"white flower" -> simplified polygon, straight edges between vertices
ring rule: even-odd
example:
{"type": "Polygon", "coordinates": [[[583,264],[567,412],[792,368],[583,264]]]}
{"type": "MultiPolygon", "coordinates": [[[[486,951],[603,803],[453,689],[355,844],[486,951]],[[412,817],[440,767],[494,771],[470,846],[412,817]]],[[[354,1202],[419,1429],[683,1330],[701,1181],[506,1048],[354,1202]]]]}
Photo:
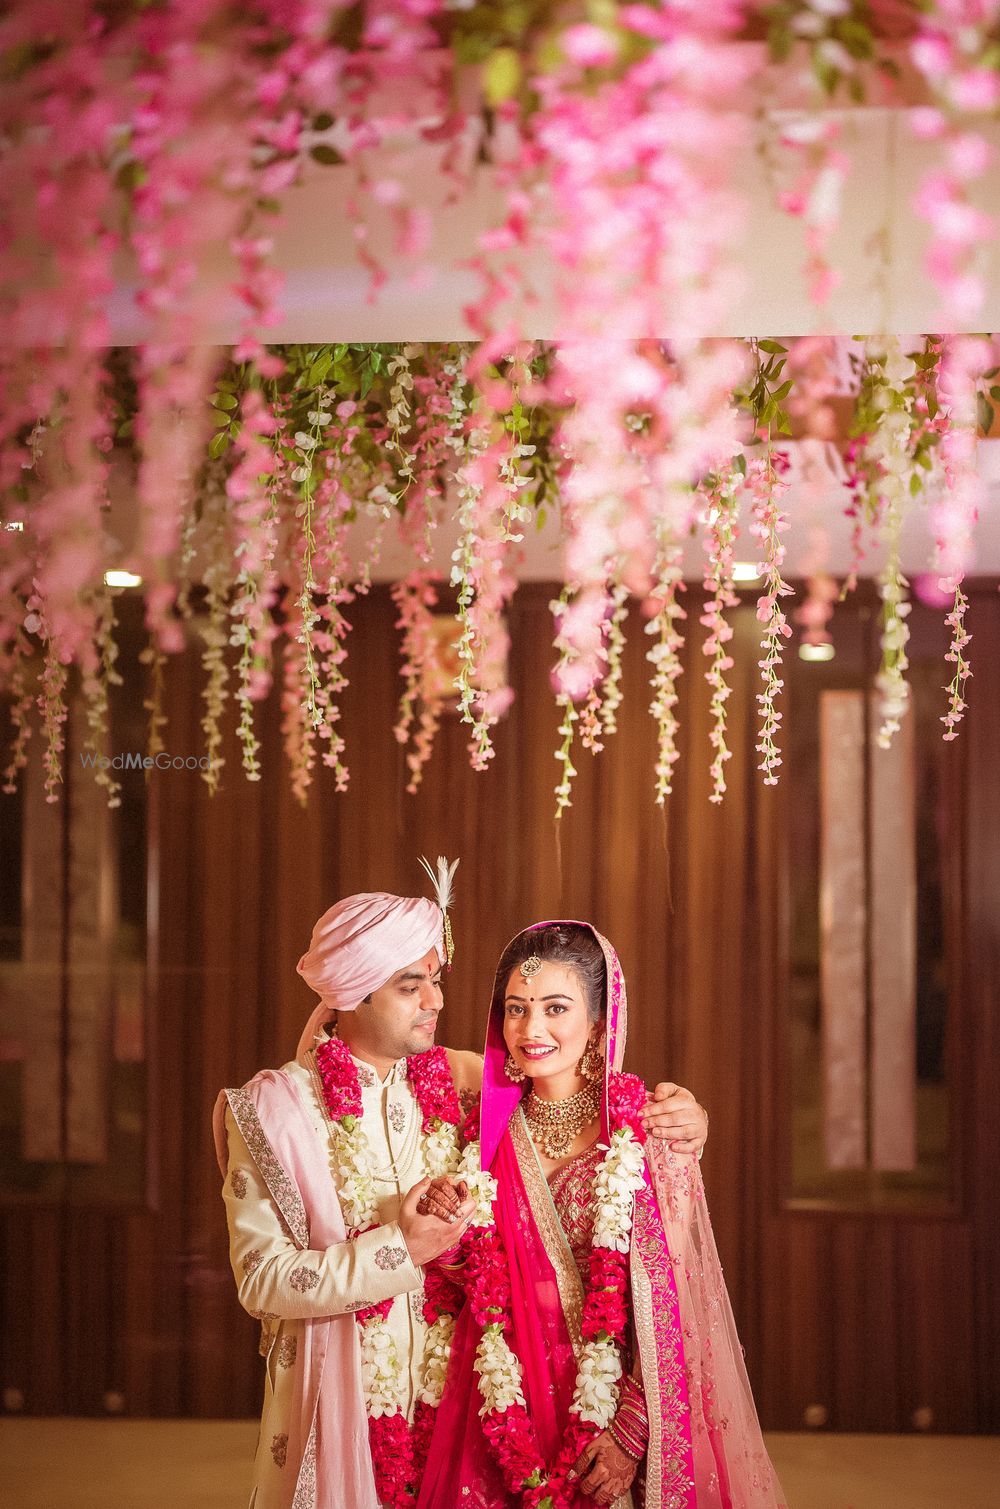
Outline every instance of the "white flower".
{"type": "Polygon", "coordinates": [[[398,1349],[382,1317],[376,1317],[369,1320],[363,1328],[361,1339],[361,1355],[362,1377],[368,1415],[377,1418],[405,1408],[406,1401],[405,1376],[399,1360],[398,1349]]]}
{"type": "Polygon", "coordinates": [[[515,1404],[527,1407],[521,1386],[522,1376],[520,1362],[509,1347],[499,1326],[490,1324],[484,1330],[477,1349],[474,1369],[480,1377],[480,1391],[484,1401],[480,1414],[503,1411],[515,1404]]]}
{"type": "Polygon", "coordinates": [[[443,1122],[424,1136],[423,1150],[425,1171],[432,1178],[451,1176],[457,1172],[460,1158],[460,1151],[457,1126],[443,1122]]]}
{"type": "Polygon", "coordinates": [[[593,1245],[623,1252],[628,1252],[635,1193],[643,1187],[645,1161],[643,1149],[628,1128],[613,1133],[609,1148],[594,1180],[595,1217],[593,1245]]]}
{"type": "Polygon", "coordinates": [[[489,1172],[479,1167],[479,1142],[469,1145],[466,1150],[460,1171],[460,1176],[468,1187],[470,1196],[475,1202],[475,1207],[470,1220],[470,1225],[478,1227],[487,1227],[493,1224],[493,1205],[497,1192],[497,1182],[489,1172]]]}
{"type": "Polygon", "coordinates": [[[421,1383],[418,1393],[418,1399],[436,1408],[443,1395],[448,1366],[455,1323],[454,1317],[445,1314],[440,1316],[429,1329],[426,1337],[422,1368],[421,1383]]]}
{"type": "Polygon", "coordinates": [[[621,1360],[616,1346],[609,1340],[595,1341],[586,1344],[579,1358],[576,1387],[571,1408],[581,1419],[594,1424],[602,1429],[607,1427],[616,1412],[618,1401],[618,1382],[622,1373],[621,1360]]]}

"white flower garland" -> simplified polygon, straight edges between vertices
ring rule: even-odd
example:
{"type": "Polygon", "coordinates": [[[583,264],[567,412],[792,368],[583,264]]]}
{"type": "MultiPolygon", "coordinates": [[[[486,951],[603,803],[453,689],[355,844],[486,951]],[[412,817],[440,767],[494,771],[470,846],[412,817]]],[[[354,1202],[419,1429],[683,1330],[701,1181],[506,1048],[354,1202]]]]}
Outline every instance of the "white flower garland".
{"type": "MultiPolygon", "coordinates": [[[[628,1126],[613,1132],[592,1184],[595,1213],[593,1246],[627,1253],[631,1235],[635,1194],[645,1185],[643,1147],[628,1126]]],[[[619,1350],[610,1338],[586,1340],[581,1348],[571,1411],[583,1420],[605,1430],[614,1417],[618,1401],[618,1382],[622,1372],[619,1350]]],[[[504,1337],[502,1323],[485,1326],[478,1346],[474,1365],[483,1402],[479,1415],[503,1411],[515,1403],[524,1406],[522,1365],[504,1337]]],[[[477,1207],[471,1224],[486,1226],[495,1224],[492,1206],[497,1184],[490,1174],[478,1172],[479,1146],[471,1143],[464,1159],[477,1174],[463,1170],[462,1176],[470,1186],[478,1173],[476,1189],[477,1207]]]]}
{"type": "MultiPolygon", "coordinates": [[[[374,1157],[360,1117],[348,1117],[333,1122],[339,1196],[349,1232],[363,1231],[379,1224],[374,1157]]],[[[371,1316],[361,1329],[360,1349],[363,1386],[368,1416],[376,1418],[399,1411],[405,1413],[408,1390],[408,1374],[384,1316],[371,1316]]],[[[442,1315],[428,1330],[417,1397],[436,1407],[442,1397],[454,1327],[453,1316],[442,1315]]],[[[462,1162],[458,1126],[442,1121],[429,1132],[420,1134],[424,1174],[432,1178],[453,1176],[462,1162]]]]}

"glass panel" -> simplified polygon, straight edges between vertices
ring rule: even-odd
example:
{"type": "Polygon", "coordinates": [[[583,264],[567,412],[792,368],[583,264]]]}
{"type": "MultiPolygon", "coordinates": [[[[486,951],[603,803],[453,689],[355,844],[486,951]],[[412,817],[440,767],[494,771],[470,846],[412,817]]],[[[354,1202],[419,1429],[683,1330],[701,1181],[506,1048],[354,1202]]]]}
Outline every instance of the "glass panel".
{"type": "MultiPolygon", "coordinates": [[[[863,875],[866,943],[864,1067],[852,1071],[857,1107],[864,1124],[864,1156],[858,1168],[832,1168],[824,1133],[824,1081],[831,1067],[824,1053],[821,902],[822,808],[821,693],[830,690],[855,691],[868,703],[878,651],[877,609],[849,602],[838,609],[834,625],[835,659],[825,664],[792,660],[788,667],[786,800],[789,817],[789,977],[786,1058],[790,1073],[788,1095],[791,1123],[790,1200],[883,1209],[948,1208],[952,1198],[947,1061],[949,966],[944,899],[943,856],[959,838],[952,797],[961,760],[961,740],[945,745],[941,738],[943,643],[938,615],[916,604],[911,617],[912,735],[894,757],[907,765],[896,793],[875,777],[881,793],[875,800],[870,763],[865,782],[867,849],[863,875]],[[906,1110],[913,1137],[905,1158],[886,1138],[887,1118],[906,1110]],[[913,848],[912,860],[906,855],[906,822],[913,848]],[[899,865],[913,877],[909,895],[899,865]],[[913,1104],[912,1118],[906,1105],[907,1081],[913,1104]],[[915,964],[906,958],[907,941],[915,951],[915,964]]],[[[869,703],[868,745],[874,731],[869,703]]]]}
{"type": "MultiPolygon", "coordinates": [[[[57,804],[45,803],[37,738],[17,795],[0,795],[0,834],[7,863],[0,891],[0,1200],[87,1205],[142,1203],[146,1188],[147,1067],[145,1061],[146,791],[142,771],[121,770],[121,806],[113,810],[78,756],[86,721],[78,699],[71,699],[63,787],[57,804]]],[[[137,658],[142,627],[136,605],[124,601],[120,664],[130,686],[111,689],[109,752],[143,747],[142,708],[134,689],[144,684],[137,658]]]]}

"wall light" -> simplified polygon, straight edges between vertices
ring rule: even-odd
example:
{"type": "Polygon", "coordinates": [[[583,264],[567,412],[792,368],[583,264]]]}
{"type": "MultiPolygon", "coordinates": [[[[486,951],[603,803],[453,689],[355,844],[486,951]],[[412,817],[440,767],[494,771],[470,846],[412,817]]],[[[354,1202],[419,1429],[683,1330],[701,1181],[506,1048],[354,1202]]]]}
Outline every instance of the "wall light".
{"type": "Polygon", "coordinates": [[[732,579],[734,583],[747,585],[758,582],[760,578],[760,572],[757,564],[753,562],[741,561],[736,561],[733,566],[732,579]]]}
{"type": "Polygon", "coordinates": [[[142,577],[125,570],[110,570],[104,573],[104,582],[108,587],[126,588],[137,587],[142,584],[142,577]]]}
{"type": "Polygon", "coordinates": [[[834,658],[835,652],[833,644],[829,642],[814,643],[808,642],[802,642],[799,647],[798,653],[800,659],[809,662],[828,662],[834,658]]]}

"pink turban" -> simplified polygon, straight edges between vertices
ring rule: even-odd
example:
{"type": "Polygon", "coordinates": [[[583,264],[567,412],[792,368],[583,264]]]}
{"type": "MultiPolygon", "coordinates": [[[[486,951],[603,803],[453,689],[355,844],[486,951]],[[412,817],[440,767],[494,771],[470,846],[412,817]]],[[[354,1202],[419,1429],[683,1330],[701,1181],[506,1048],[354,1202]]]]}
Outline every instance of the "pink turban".
{"type": "Polygon", "coordinates": [[[309,949],[298,961],[297,971],[321,999],[300,1039],[299,1054],[312,1045],[313,1034],[335,1011],[355,1010],[365,997],[386,983],[396,971],[422,958],[433,946],[444,964],[443,915],[436,902],[426,898],[401,897],[384,893],[360,893],[338,902],[321,916],[313,928],[309,949]]]}

